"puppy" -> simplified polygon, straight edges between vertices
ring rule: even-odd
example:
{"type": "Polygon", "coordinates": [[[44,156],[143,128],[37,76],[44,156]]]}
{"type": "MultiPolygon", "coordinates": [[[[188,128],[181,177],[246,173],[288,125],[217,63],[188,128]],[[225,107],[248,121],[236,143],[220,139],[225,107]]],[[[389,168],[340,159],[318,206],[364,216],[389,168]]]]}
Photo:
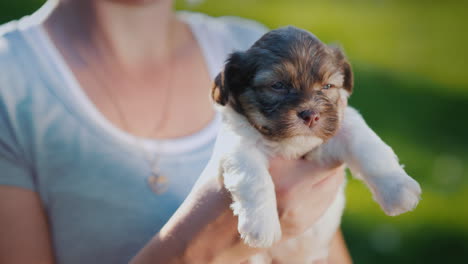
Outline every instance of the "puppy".
{"type": "MultiPolygon", "coordinates": [[[[419,203],[421,190],[419,184],[404,172],[393,151],[368,127],[358,112],[347,106],[347,99],[353,90],[353,75],[350,65],[339,48],[325,45],[309,32],[293,27],[286,27],[268,32],[246,51],[230,54],[223,71],[216,78],[212,96],[223,116],[223,124],[215,146],[214,155],[208,166],[222,181],[227,190],[231,193],[233,201],[231,208],[238,217],[238,230],[243,241],[253,247],[271,247],[281,236],[274,185],[268,170],[270,156],[281,156],[291,159],[305,158],[323,164],[344,162],[356,176],[363,180],[371,190],[374,198],[388,215],[397,215],[413,209],[419,203]]],[[[335,200],[318,222],[302,235],[272,248],[267,252],[252,258],[251,262],[266,263],[308,263],[328,257],[328,244],[339,225],[344,205],[343,187],[335,200]]]]}

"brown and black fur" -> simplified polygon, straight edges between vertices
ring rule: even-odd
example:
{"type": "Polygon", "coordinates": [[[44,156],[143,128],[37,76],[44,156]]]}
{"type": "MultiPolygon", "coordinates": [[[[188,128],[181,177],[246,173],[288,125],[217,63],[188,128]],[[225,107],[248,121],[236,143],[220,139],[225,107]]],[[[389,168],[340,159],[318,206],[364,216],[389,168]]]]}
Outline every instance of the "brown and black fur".
{"type": "Polygon", "coordinates": [[[312,134],[326,140],[333,136],[338,129],[340,120],[340,108],[344,107],[341,102],[341,94],[338,89],[345,89],[350,95],[353,89],[353,76],[350,65],[339,48],[325,45],[309,32],[293,27],[286,27],[268,32],[255,43],[251,48],[244,52],[236,52],[231,54],[226,63],[224,71],[216,77],[212,95],[215,102],[221,105],[229,105],[236,111],[245,116],[252,125],[267,138],[275,141],[294,136],[312,134]],[[305,129],[298,118],[298,112],[309,110],[320,114],[320,121],[314,127],[305,129]],[[339,76],[339,82],[329,89],[323,89],[333,76],[339,76]]]}

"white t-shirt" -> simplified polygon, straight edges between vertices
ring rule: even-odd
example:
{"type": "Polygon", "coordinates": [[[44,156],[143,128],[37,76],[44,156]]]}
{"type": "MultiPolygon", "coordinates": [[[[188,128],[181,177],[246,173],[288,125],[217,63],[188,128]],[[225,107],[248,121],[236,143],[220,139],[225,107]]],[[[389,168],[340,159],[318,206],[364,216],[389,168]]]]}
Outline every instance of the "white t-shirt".
{"type": "MultiPolygon", "coordinates": [[[[36,191],[40,196],[49,217],[53,242],[57,263],[127,263],[158,231],[172,215],[185,198],[209,159],[220,120],[218,115],[206,128],[190,136],[177,139],[160,141],[136,138],[119,129],[106,120],[86,96],[61,56],[43,30],[41,24],[52,8],[51,4],[46,4],[40,11],[17,22],[12,22],[0,27],[0,185],[16,186],[36,191]],[[157,166],[168,179],[167,191],[159,195],[154,193],[147,183],[151,170],[145,152],[158,159],[157,166]]],[[[265,32],[266,28],[252,21],[230,17],[214,18],[196,13],[180,12],[179,17],[189,25],[203,53],[211,78],[215,77],[222,67],[227,55],[234,50],[245,50],[265,32]]]]}

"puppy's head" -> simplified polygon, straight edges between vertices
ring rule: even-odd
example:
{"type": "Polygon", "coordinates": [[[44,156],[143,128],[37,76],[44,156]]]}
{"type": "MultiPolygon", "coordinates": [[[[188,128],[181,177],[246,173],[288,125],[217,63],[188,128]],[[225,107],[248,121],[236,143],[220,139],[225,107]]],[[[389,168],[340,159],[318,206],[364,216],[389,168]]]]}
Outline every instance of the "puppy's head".
{"type": "Polygon", "coordinates": [[[223,70],[215,80],[215,85],[212,91],[212,97],[216,103],[231,107],[239,113],[245,116],[254,127],[268,139],[277,141],[296,136],[314,136],[326,140],[333,136],[339,128],[339,123],[347,101],[347,97],[353,90],[353,77],[350,65],[339,48],[327,46],[321,42],[313,35],[306,31],[292,27],[287,27],[268,32],[254,44],[251,48],[244,52],[236,52],[230,55],[223,70]]]}

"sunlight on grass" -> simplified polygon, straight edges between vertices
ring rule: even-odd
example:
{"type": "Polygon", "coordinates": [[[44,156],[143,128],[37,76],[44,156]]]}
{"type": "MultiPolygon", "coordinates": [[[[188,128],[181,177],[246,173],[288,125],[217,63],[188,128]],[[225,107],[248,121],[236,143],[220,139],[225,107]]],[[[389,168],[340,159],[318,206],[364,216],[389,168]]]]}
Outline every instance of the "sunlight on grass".
{"type": "MultiPolygon", "coordinates": [[[[235,15],[254,19],[274,28],[285,25],[293,25],[307,29],[326,42],[337,42],[341,43],[351,58],[380,66],[397,72],[418,74],[436,82],[447,85],[447,90],[455,91],[461,94],[468,95],[468,80],[465,73],[468,61],[468,53],[463,52],[468,44],[468,35],[463,33],[466,29],[468,22],[465,11],[468,7],[468,3],[452,2],[433,2],[429,4],[425,2],[359,1],[269,1],[209,0],[193,9],[213,15],[235,15]]],[[[185,6],[179,2],[178,7],[185,6]]]]}
{"type": "Polygon", "coordinates": [[[462,191],[450,194],[425,191],[423,186],[423,194],[422,199],[416,210],[394,217],[386,216],[377,203],[373,200],[370,192],[364,184],[354,179],[348,181],[347,194],[347,203],[346,214],[358,220],[362,225],[371,224],[378,222],[395,224],[400,228],[406,230],[421,224],[427,225],[442,226],[468,234],[468,210],[466,204],[462,201],[468,201],[468,186],[463,187],[462,191]]]}

